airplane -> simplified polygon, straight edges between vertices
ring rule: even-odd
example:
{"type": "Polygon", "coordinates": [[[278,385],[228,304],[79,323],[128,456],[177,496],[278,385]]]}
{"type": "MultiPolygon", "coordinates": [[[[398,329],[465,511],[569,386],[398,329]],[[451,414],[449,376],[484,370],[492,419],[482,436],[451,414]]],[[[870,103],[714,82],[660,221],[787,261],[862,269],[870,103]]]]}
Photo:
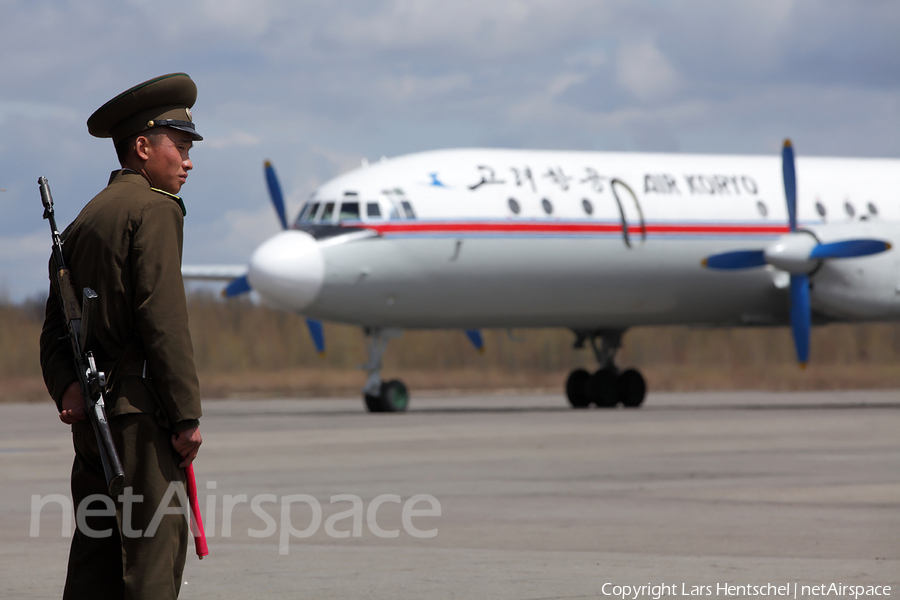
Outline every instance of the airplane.
{"type": "Polygon", "coordinates": [[[362,166],[329,181],[313,192],[292,224],[286,218],[282,193],[273,166],[267,161],[264,169],[270,194],[283,230],[259,245],[246,266],[184,266],[184,278],[231,280],[222,293],[232,297],[253,290],[269,305],[304,315],[317,350],[324,351],[322,320],[361,326],[366,337],[368,356],[363,397],[370,412],[402,412],[408,408],[409,391],[401,381],[381,379],[381,362],[388,342],[404,329],[461,329],[480,350],[482,328],[566,328],[573,332],[576,347],[591,346],[598,364],[597,370],[574,369],[564,385],[571,407],[640,407],[648,386],[637,369],[620,370],[614,361],[625,331],[634,326],[687,325],[724,327],[791,326],[799,365],[808,363],[811,324],[900,319],[900,255],[889,250],[900,238],[900,159],[795,157],[790,141],[785,141],[781,157],[481,149],[455,149],[420,152],[362,166]]]}

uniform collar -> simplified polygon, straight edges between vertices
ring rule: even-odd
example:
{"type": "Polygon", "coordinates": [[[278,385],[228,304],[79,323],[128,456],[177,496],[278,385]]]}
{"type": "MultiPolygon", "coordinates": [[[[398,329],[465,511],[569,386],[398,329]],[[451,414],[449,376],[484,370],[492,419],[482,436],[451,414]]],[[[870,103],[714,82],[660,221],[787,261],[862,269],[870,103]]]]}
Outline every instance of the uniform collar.
{"type": "Polygon", "coordinates": [[[184,217],[186,215],[186,208],[182,198],[174,194],[155,188],[151,187],[146,178],[141,174],[128,168],[112,171],[108,184],[115,182],[125,182],[137,184],[170,198],[176,201],[181,209],[184,217]]]}

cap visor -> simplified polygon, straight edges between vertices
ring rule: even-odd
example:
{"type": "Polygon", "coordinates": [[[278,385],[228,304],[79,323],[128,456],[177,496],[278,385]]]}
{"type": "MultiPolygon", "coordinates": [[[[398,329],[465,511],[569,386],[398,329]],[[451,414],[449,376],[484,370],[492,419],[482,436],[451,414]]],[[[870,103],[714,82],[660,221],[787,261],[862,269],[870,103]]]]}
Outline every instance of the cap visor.
{"type": "Polygon", "coordinates": [[[168,127],[190,134],[192,138],[192,140],[197,141],[202,141],[203,137],[197,133],[195,129],[191,128],[174,125],[168,125],[168,127]]]}

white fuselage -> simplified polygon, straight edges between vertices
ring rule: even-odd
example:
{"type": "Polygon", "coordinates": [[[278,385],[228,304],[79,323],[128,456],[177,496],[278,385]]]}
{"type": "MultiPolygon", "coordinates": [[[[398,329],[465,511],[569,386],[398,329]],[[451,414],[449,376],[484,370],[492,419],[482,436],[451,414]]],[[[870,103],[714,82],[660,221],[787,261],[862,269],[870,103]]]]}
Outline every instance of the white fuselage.
{"type": "MultiPolygon", "coordinates": [[[[582,330],[659,324],[759,325],[788,323],[787,274],[772,267],[726,272],[709,270],[700,265],[704,257],[733,250],[765,248],[789,231],[779,157],[534,151],[471,149],[418,153],[363,167],[329,181],[315,192],[293,227],[264,243],[252,257],[248,278],[253,288],[270,303],[314,318],[375,327],[422,328],[563,327],[582,330]]],[[[800,158],[796,160],[799,224],[823,242],[851,237],[873,237],[900,243],[900,160],[800,158]]],[[[812,274],[812,304],[819,318],[841,320],[886,320],[900,317],[900,263],[894,250],[868,257],[826,262],[812,274]]]]}

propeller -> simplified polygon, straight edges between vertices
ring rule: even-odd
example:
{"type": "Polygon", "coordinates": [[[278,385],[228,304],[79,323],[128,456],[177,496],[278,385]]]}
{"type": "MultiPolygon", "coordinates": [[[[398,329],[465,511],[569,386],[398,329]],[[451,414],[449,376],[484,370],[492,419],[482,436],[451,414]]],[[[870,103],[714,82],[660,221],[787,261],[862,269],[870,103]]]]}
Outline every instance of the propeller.
{"type": "Polygon", "coordinates": [[[709,268],[723,270],[733,270],[765,266],[766,262],[765,254],[763,250],[748,250],[744,251],[735,251],[711,256],[703,259],[702,265],[709,268]]]}
{"type": "MultiPolygon", "coordinates": [[[[802,370],[806,367],[809,357],[809,342],[811,326],[811,307],[808,275],[804,273],[790,273],[790,317],[793,340],[798,361],[802,370]]],[[[791,234],[795,234],[797,230],[796,197],[796,182],[794,152],[790,140],[786,138],[782,151],[782,163],[783,179],[789,219],[789,227],[791,234]]]]}
{"type": "Polygon", "coordinates": [[[857,239],[855,240],[847,240],[829,243],[819,244],[811,251],[810,258],[820,260],[826,259],[856,257],[866,256],[883,252],[891,248],[891,244],[880,240],[864,239],[857,239]]]}
{"type": "Polygon", "coordinates": [[[484,343],[482,335],[478,329],[469,329],[464,331],[468,338],[478,352],[484,353],[484,343]]]}
{"type": "Polygon", "coordinates": [[[266,160],[264,166],[265,175],[268,188],[270,193],[270,197],[283,229],[288,229],[284,200],[280,185],[276,176],[274,168],[271,162],[266,160]]]}
{"type": "Polygon", "coordinates": [[[227,298],[234,297],[251,291],[251,287],[246,275],[242,275],[233,279],[222,291],[222,295],[227,298]]]}
{"type": "Polygon", "coordinates": [[[310,336],[319,355],[324,357],[325,349],[323,326],[321,321],[309,318],[306,318],[306,323],[310,336]]]}
{"type": "MultiPolygon", "coordinates": [[[[266,160],[264,164],[264,172],[271,200],[283,229],[287,229],[287,222],[285,204],[281,188],[271,161],[266,160]]],[[[252,291],[245,275],[232,280],[222,292],[223,296],[230,298],[252,291]]]]}
{"type": "MultiPolygon", "coordinates": [[[[271,161],[266,160],[264,164],[265,177],[271,200],[283,229],[288,229],[284,199],[278,179],[271,161]]],[[[325,349],[324,334],[322,322],[311,318],[306,318],[306,325],[314,345],[320,356],[324,355],[325,349]]],[[[231,298],[248,292],[252,289],[245,274],[232,280],[224,289],[222,293],[225,297],[231,298]]]]}
{"type": "Polygon", "coordinates": [[[872,239],[855,239],[826,243],[821,243],[809,232],[797,228],[795,159],[792,145],[789,139],[784,142],[782,153],[782,169],[790,232],[768,247],[763,249],[733,251],[710,256],[701,261],[704,267],[720,270],[736,270],[770,265],[790,273],[790,321],[797,358],[802,369],[808,364],[811,323],[811,308],[809,274],[824,260],[860,257],[879,253],[890,249],[891,245],[884,241],[872,239]]]}

